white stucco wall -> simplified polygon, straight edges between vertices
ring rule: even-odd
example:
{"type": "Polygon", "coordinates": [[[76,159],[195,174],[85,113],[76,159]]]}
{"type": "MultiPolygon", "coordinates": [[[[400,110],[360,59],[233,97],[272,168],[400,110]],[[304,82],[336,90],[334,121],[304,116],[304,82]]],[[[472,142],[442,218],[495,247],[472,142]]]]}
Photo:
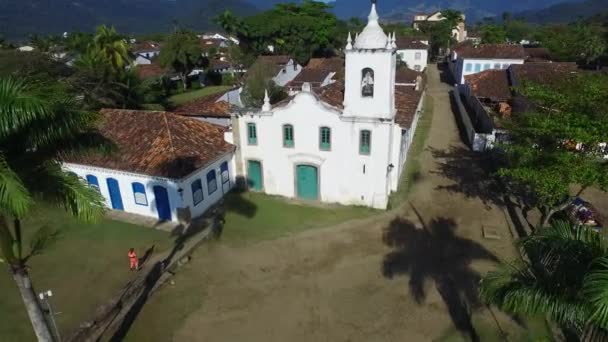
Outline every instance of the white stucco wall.
{"type": "Polygon", "coordinates": [[[217,100],[220,101],[224,101],[241,108],[244,107],[244,106],[241,100],[241,95],[243,88],[244,87],[239,87],[241,88],[234,89],[227,92],[221,97],[217,100]]]}
{"type": "MultiPolygon", "coordinates": [[[[318,167],[319,175],[319,200],[350,205],[362,205],[385,209],[387,204],[391,178],[387,176],[388,166],[391,162],[393,140],[390,138],[397,129],[392,122],[369,118],[349,118],[340,115],[340,111],[327,106],[321,102],[310,92],[302,91],[286,107],[278,108],[270,112],[244,115],[238,118],[241,146],[241,162],[246,173],[248,160],[257,160],[262,162],[263,184],[263,192],[292,198],[296,197],[296,181],[295,169],[298,164],[311,164],[318,167]],[[359,132],[366,129],[372,131],[371,155],[360,155],[359,150],[359,132]],[[320,130],[322,126],[331,128],[331,151],[320,151],[320,130]],[[291,124],[294,128],[294,148],[283,147],[283,124],[291,124]],[[257,145],[248,145],[247,123],[255,123],[257,131],[257,145]]],[[[398,155],[399,146],[394,147],[398,155]]]]}
{"type": "Polygon", "coordinates": [[[452,68],[455,80],[460,84],[464,84],[464,76],[478,73],[482,71],[494,69],[507,69],[510,65],[515,64],[524,64],[524,59],[477,59],[459,58],[452,62],[452,68]],[[467,71],[466,65],[471,63],[471,67],[470,71],[467,71]],[[476,65],[480,65],[480,69],[476,69],[476,65]],[[488,63],[491,67],[487,68],[486,67],[488,63]],[[498,64],[500,64],[500,68],[497,68],[498,64]]]}
{"type": "Polygon", "coordinates": [[[152,63],[150,59],[143,57],[138,55],[136,59],[133,62],[134,65],[149,65],[152,63]]]}
{"type": "Polygon", "coordinates": [[[426,69],[428,61],[428,50],[424,49],[405,49],[401,50],[398,50],[397,53],[401,58],[401,60],[407,63],[408,68],[414,70],[419,71],[423,71],[426,69]],[[420,53],[420,58],[416,59],[416,53],[420,53]],[[420,70],[416,70],[416,66],[419,66],[420,70]]]}
{"type": "Polygon", "coordinates": [[[351,50],[346,50],[345,77],[344,116],[365,116],[375,118],[393,118],[395,111],[395,101],[394,97],[395,89],[396,57],[396,50],[362,50],[355,49],[351,50]],[[362,71],[366,68],[371,68],[374,72],[374,97],[362,97],[361,87],[363,78],[362,71]]]}
{"type": "Polygon", "coordinates": [[[107,182],[108,177],[118,180],[124,211],[131,213],[154,218],[159,218],[156,204],[153,187],[159,185],[167,189],[171,211],[172,221],[178,222],[178,208],[190,208],[190,215],[193,219],[203,214],[208,208],[219,200],[234,186],[236,177],[234,172],[235,168],[233,154],[228,153],[207,166],[180,180],[157,177],[83,165],[65,163],[64,168],[68,171],[73,172],[85,180],[87,175],[92,175],[98,178],[100,191],[104,198],[108,208],[112,208],[107,182]],[[136,204],[132,186],[136,182],[143,184],[145,188],[148,205],[142,205],[136,204]],[[203,201],[194,207],[193,202],[191,184],[197,179],[201,179],[203,188],[203,201]],[[209,195],[206,175],[211,169],[215,171],[218,188],[213,194],[209,195]],[[223,162],[228,162],[230,181],[222,185],[220,167],[223,162]],[[179,189],[183,190],[182,195],[179,194],[179,189]]]}
{"type": "Polygon", "coordinates": [[[273,79],[276,85],[283,87],[284,86],[295,78],[302,70],[302,66],[298,64],[292,58],[279,72],[273,79]]]}
{"type": "Polygon", "coordinates": [[[73,172],[85,180],[87,175],[92,175],[97,177],[99,183],[100,191],[104,198],[108,208],[112,208],[107,182],[107,178],[113,178],[118,181],[122,202],[124,207],[124,211],[131,213],[149,217],[158,218],[158,213],[156,208],[153,187],[157,185],[165,187],[167,191],[171,208],[172,221],[177,221],[177,208],[183,207],[183,203],[178,193],[179,183],[174,180],[169,179],[113,170],[83,165],[65,163],[64,166],[66,170],[73,172]],[[135,182],[142,183],[145,187],[148,205],[146,206],[136,204],[133,192],[132,185],[135,182]]]}
{"type": "Polygon", "coordinates": [[[231,153],[223,156],[203,169],[201,169],[180,181],[179,183],[183,190],[183,197],[184,207],[190,207],[190,211],[193,218],[201,215],[212,205],[218,201],[234,187],[236,179],[233,154],[231,153]],[[198,179],[200,179],[202,183],[203,193],[203,201],[194,206],[193,200],[192,189],[191,185],[198,179]],[[214,171],[216,175],[217,190],[211,194],[209,194],[209,188],[207,182],[207,175],[210,171],[214,171]],[[221,163],[228,162],[229,174],[229,182],[223,183],[220,169],[221,163]]]}

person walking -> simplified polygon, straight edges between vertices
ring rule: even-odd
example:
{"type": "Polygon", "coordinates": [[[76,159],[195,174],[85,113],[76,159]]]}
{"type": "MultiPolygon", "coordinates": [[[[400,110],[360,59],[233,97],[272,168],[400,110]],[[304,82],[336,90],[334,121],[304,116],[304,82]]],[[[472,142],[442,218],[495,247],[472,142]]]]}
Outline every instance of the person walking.
{"type": "Polygon", "coordinates": [[[128,254],[128,255],[130,262],[130,267],[131,271],[136,270],[138,270],[139,266],[139,261],[136,253],[134,249],[135,248],[130,248],[128,254]]]}

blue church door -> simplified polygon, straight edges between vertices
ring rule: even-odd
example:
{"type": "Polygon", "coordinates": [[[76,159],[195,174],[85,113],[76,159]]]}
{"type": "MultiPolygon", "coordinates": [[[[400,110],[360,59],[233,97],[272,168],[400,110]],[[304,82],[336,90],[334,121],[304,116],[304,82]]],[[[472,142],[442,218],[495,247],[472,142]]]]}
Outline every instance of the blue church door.
{"type": "Polygon", "coordinates": [[[156,206],[159,218],[159,220],[164,221],[169,221],[172,219],[171,210],[170,204],[167,191],[165,187],[159,186],[154,186],[153,189],[155,197],[156,206]]]}
{"type": "Polygon", "coordinates": [[[108,178],[107,180],[107,184],[110,196],[111,203],[112,207],[112,209],[117,210],[124,210],[123,202],[122,201],[120,189],[117,180],[112,178],[108,178]]]}

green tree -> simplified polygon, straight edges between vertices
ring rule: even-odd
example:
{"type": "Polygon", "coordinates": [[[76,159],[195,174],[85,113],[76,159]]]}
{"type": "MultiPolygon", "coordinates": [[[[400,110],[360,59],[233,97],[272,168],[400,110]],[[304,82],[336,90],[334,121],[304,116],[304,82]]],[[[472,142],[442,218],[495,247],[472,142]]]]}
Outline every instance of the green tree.
{"type": "MultiPolygon", "coordinates": [[[[342,48],[345,43],[338,35],[338,21],[335,15],[329,12],[330,6],[320,2],[306,0],[300,4],[291,3],[283,4],[278,4],[272,9],[247,18],[237,25],[236,33],[240,41],[241,46],[246,54],[260,55],[266,52],[269,45],[274,45],[276,53],[289,55],[293,57],[301,64],[306,64],[311,57],[331,54],[336,47],[342,48]]],[[[231,26],[227,26],[223,29],[228,30],[231,26]]]]}
{"type": "Polygon", "coordinates": [[[2,256],[0,260],[7,265],[20,293],[34,330],[39,341],[53,341],[52,335],[37,300],[37,296],[29,276],[27,262],[31,257],[40,253],[49,237],[49,232],[39,231],[31,242],[29,252],[24,248],[22,238],[22,219],[26,217],[35,200],[58,206],[70,213],[85,220],[92,221],[101,217],[104,211],[103,199],[99,193],[85,184],[75,175],[65,172],[62,168],[59,160],[60,156],[96,146],[101,142],[95,135],[92,128],[94,117],[90,113],[79,111],[71,96],[62,96],[49,93],[47,89],[32,89],[23,82],[3,77],[0,81],[0,249],[2,256]]]}
{"type": "Polygon", "coordinates": [[[446,20],[441,21],[423,23],[420,26],[420,30],[425,34],[429,36],[431,50],[430,52],[432,56],[437,56],[439,55],[453,44],[455,41],[452,35],[452,31],[453,27],[451,23],[446,20]]]}
{"type": "Polygon", "coordinates": [[[199,62],[200,63],[202,51],[198,37],[193,32],[184,30],[178,30],[169,36],[166,43],[162,48],[160,53],[159,60],[162,66],[171,68],[177,73],[178,73],[183,85],[183,89],[186,90],[188,86],[188,76],[199,62]]]}
{"type": "Polygon", "coordinates": [[[512,119],[504,121],[504,125],[510,132],[511,140],[509,144],[503,146],[501,157],[503,163],[498,173],[505,181],[510,191],[530,207],[536,207],[542,215],[540,225],[544,226],[548,225],[553,215],[565,209],[574,198],[590,187],[596,187],[605,191],[608,187],[608,163],[602,158],[608,151],[601,147],[608,139],[608,114],[604,103],[608,96],[608,79],[602,75],[581,75],[574,77],[564,77],[563,82],[550,85],[525,84],[516,90],[526,97],[530,108],[526,113],[514,115],[512,119]]]}
{"type": "Polygon", "coordinates": [[[506,32],[502,26],[488,24],[481,27],[481,35],[482,43],[487,44],[501,44],[506,42],[507,38],[506,32]]]}
{"type": "Polygon", "coordinates": [[[247,76],[241,97],[245,106],[252,108],[260,108],[264,102],[265,92],[268,91],[271,103],[275,103],[284,99],[287,95],[282,88],[276,85],[272,79],[275,72],[274,66],[268,63],[256,63],[247,71],[247,76]]]}
{"type": "Polygon", "coordinates": [[[564,222],[556,222],[552,226],[540,229],[530,236],[522,239],[516,243],[524,257],[510,263],[504,263],[495,271],[488,273],[480,283],[480,295],[487,303],[492,304],[509,313],[529,316],[544,315],[562,326],[582,335],[584,330],[599,328],[608,329],[608,244],[603,234],[599,234],[587,227],[573,226],[564,222]]]}
{"type": "Polygon", "coordinates": [[[106,61],[108,65],[112,67],[112,72],[117,73],[121,73],[125,67],[131,64],[131,59],[129,55],[129,47],[125,38],[118,34],[114,28],[103,25],[97,27],[95,36],[93,38],[93,44],[89,46],[89,49],[93,49],[94,53],[98,54],[106,61]]]}
{"type": "Polygon", "coordinates": [[[234,16],[230,10],[226,10],[226,11],[216,17],[213,21],[225,30],[228,35],[233,35],[237,33],[241,29],[242,23],[238,18],[234,16]]]}

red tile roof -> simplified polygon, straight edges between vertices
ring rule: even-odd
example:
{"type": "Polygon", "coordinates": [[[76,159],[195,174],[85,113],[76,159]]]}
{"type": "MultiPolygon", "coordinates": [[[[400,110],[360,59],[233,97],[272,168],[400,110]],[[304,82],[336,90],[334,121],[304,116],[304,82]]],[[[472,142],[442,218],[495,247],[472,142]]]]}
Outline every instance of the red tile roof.
{"type": "Polygon", "coordinates": [[[157,42],[151,41],[146,41],[138,43],[134,44],[131,48],[131,51],[135,53],[150,51],[159,51],[161,47],[161,44],[157,42]]]}
{"type": "Polygon", "coordinates": [[[310,83],[314,87],[320,86],[330,73],[336,73],[337,75],[341,75],[344,69],[344,59],[336,57],[332,58],[314,58],[310,60],[308,64],[292,81],[288,83],[287,87],[299,88],[306,82],[310,83]]]}
{"type": "Polygon", "coordinates": [[[396,71],[396,83],[407,84],[412,84],[416,83],[416,80],[418,76],[424,77],[422,72],[418,72],[414,70],[407,68],[398,68],[396,71]]]}
{"type": "Polygon", "coordinates": [[[150,64],[144,64],[136,66],[135,69],[137,73],[141,79],[156,78],[160,77],[167,74],[168,70],[155,63],[150,64]]]}
{"type": "Polygon", "coordinates": [[[511,93],[508,75],[506,70],[487,70],[482,72],[465,76],[465,81],[470,87],[473,94],[474,95],[481,98],[486,98],[497,102],[509,100],[512,94],[511,93]]]}
{"type": "Polygon", "coordinates": [[[492,59],[526,59],[526,54],[522,45],[500,44],[487,44],[475,45],[470,42],[464,42],[456,45],[454,48],[459,58],[469,58],[492,59]]]}
{"type": "Polygon", "coordinates": [[[549,50],[545,48],[524,48],[526,55],[526,62],[547,62],[552,60],[551,54],[549,50]]]}
{"type": "Polygon", "coordinates": [[[319,96],[322,101],[332,106],[339,108],[343,108],[344,96],[345,85],[344,85],[343,81],[338,81],[334,83],[319,90],[319,96]]]}
{"type": "Polygon", "coordinates": [[[85,154],[64,158],[68,162],[173,179],[180,179],[211,163],[224,154],[234,151],[235,147],[224,140],[224,128],[195,119],[183,117],[169,112],[110,109],[105,109],[100,111],[102,118],[99,127],[100,133],[115,144],[117,151],[109,155],[97,153],[85,154]]]}
{"type": "Polygon", "coordinates": [[[406,36],[401,36],[399,37],[398,37],[396,42],[398,51],[399,50],[411,49],[424,50],[428,50],[429,46],[421,42],[419,38],[406,36]]]}
{"type": "Polygon", "coordinates": [[[411,126],[416,113],[416,110],[421,100],[422,96],[422,91],[416,91],[413,86],[411,87],[397,87],[395,91],[395,104],[397,109],[397,113],[395,117],[395,122],[403,128],[409,129],[411,126]]]}
{"type": "Polygon", "coordinates": [[[230,115],[232,107],[230,103],[223,101],[218,101],[226,92],[220,92],[222,93],[212,94],[207,96],[201,97],[177,107],[174,112],[184,116],[202,116],[207,117],[230,118],[230,115]]]}
{"type": "Polygon", "coordinates": [[[522,82],[525,81],[544,84],[549,84],[562,81],[566,77],[570,77],[581,72],[575,63],[526,63],[522,65],[513,65],[510,67],[512,78],[513,86],[518,85],[522,82]]]}

